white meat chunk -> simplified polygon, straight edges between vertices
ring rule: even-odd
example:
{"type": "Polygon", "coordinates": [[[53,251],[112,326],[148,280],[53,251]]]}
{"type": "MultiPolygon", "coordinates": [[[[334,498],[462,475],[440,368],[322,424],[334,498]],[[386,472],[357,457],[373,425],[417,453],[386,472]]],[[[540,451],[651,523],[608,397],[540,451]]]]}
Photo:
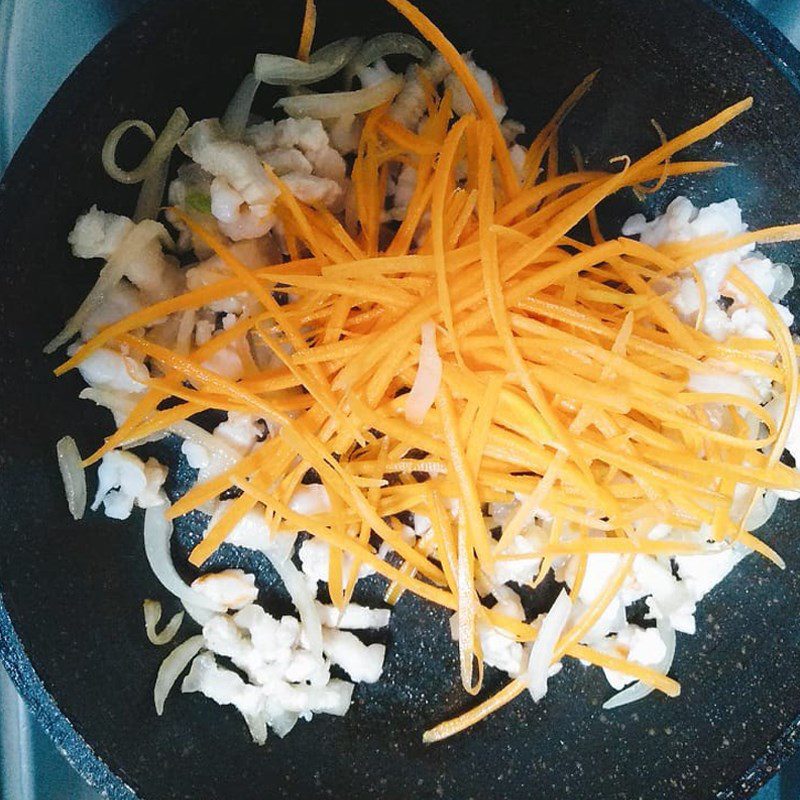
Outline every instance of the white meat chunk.
{"type": "Polygon", "coordinates": [[[214,181],[211,187],[212,214],[219,220],[222,231],[235,239],[244,237],[244,226],[254,219],[265,220],[257,235],[262,235],[274,225],[273,206],[279,193],[278,189],[266,174],[255,148],[248,144],[227,139],[217,119],[206,119],[191,126],[179,142],[181,149],[207,172],[221,181],[217,185],[217,211],[215,212],[214,181]],[[239,203],[236,214],[232,209],[238,199],[239,203]],[[222,220],[216,213],[223,213],[222,220]]]}
{"type": "Polygon", "coordinates": [[[98,209],[97,205],[93,205],[87,212],[78,217],[74,227],[67,238],[75,256],[84,259],[100,258],[108,260],[134,226],[132,220],[128,217],[102,211],[98,209]]]}
{"type": "MultiPolygon", "coordinates": [[[[508,110],[506,105],[502,102],[501,97],[493,79],[490,74],[475,63],[470,53],[465,58],[466,63],[477,82],[482,92],[490,104],[494,115],[498,122],[502,122],[508,110]]],[[[453,110],[457,115],[462,116],[475,112],[474,104],[462,82],[452,71],[445,79],[445,87],[450,89],[452,93],[453,110]]]]}
{"type": "Polygon", "coordinates": [[[149,377],[149,372],[143,364],[132,357],[106,348],[100,348],[92,353],[81,362],[78,367],[80,373],[84,380],[90,387],[110,390],[123,393],[138,394],[146,390],[149,377]]]}
{"type": "Polygon", "coordinates": [[[81,327],[81,335],[84,340],[90,339],[102,329],[140,310],[144,304],[140,293],[132,284],[125,282],[119,282],[106,295],[102,303],[89,314],[81,327]]]}
{"type": "Polygon", "coordinates": [[[227,569],[222,571],[203,575],[194,580],[191,587],[225,609],[240,609],[253,603],[258,595],[258,590],[255,584],[255,576],[238,569],[227,569]]]}
{"type": "Polygon", "coordinates": [[[146,463],[133,454],[126,451],[113,450],[104,456],[98,470],[98,488],[91,510],[97,510],[102,503],[107,517],[123,520],[128,518],[134,506],[145,508],[156,506],[166,502],[166,498],[161,490],[167,475],[167,469],[154,458],[150,458],[146,463]]]}
{"type": "Polygon", "coordinates": [[[356,682],[375,683],[382,673],[386,647],[381,644],[374,644],[366,645],[353,634],[342,630],[323,628],[323,650],[326,656],[335,664],[339,666],[356,682]]]}

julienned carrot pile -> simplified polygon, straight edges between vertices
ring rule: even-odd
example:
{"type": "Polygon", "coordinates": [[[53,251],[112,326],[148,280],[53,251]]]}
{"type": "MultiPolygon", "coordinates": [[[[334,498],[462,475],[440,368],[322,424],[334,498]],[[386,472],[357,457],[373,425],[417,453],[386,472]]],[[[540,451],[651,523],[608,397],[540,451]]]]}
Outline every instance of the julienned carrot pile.
{"type": "MultiPolygon", "coordinates": [[[[348,220],[298,199],[267,164],[264,170],[279,192],[275,210],[294,258],[252,267],[239,260],[225,239],[182,208],[173,209],[179,220],[225,264],[227,278],[145,307],[99,331],[55,371],[60,376],[98,350],[111,347],[147,360],[154,375],[121,426],[84,464],[91,464],[111,450],[167,429],[208,409],[247,412],[265,420],[280,432],[226,471],[191,488],[167,512],[174,520],[234,486],[241,490],[190,555],[200,568],[249,511],[262,510],[271,527],[306,531],[331,546],[329,585],[333,603],[342,610],[350,601],[362,563],[385,576],[392,604],[407,591],[457,613],[462,685],[473,695],[481,690],[483,662],[477,629],[489,624],[519,642],[536,643],[543,620],[520,620],[483,603],[481,586],[499,563],[542,558],[537,584],[560,555],[579,556],[570,595],[577,597],[589,554],[608,553],[622,556],[602,593],[562,630],[549,657],[552,664],[567,656],[620,672],[676,697],[680,685],[659,671],[580,643],[623,586],[638,554],[665,556],[712,552],[740,543],[781,565],[781,557],[744,527],[750,507],[763,489],[799,490],[800,475],[780,462],[797,403],[798,371],[795,344],[767,295],[735,266],[728,279],[765,317],[771,339],[715,339],[680,318],[661,286],[705,257],[751,243],[800,239],[799,225],[654,247],[627,237],[604,239],[594,212],[615,191],[659,189],[667,178],[729,166],[713,161],[676,162],[677,153],[717,132],[753,104],[746,98],[636,160],[615,159],[611,171],[558,172],[558,125],[595,78],[589,75],[532,143],[520,171],[515,165],[493,109],[464,59],[432,22],[406,0],[389,0],[442,55],[473,101],[475,112],[453,120],[451,92],[428,83],[425,100],[429,112],[417,132],[389,117],[389,102],[366,113],[352,172],[354,217],[348,220]],[[148,335],[154,322],[241,294],[253,300],[234,326],[185,353],[148,335]],[[758,403],[727,391],[699,393],[687,388],[690,374],[713,374],[723,364],[763,376],[784,391],[783,415],[776,424],[758,403]],[[207,363],[222,347],[245,341],[266,347],[276,363],[265,371],[244,354],[245,375],[236,381],[214,372],[207,363]],[[417,179],[404,218],[393,226],[385,218],[388,179],[397,165],[414,165],[417,179]],[[291,509],[290,500],[308,470],[314,469],[331,499],[331,513],[307,515],[291,509]],[[526,553],[511,548],[536,513],[552,520],[548,538],[526,553]],[[395,522],[406,511],[431,519],[431,536],[411,543],[395,522]],[[516,503],[500,529],[490,529],[485,504],[516,503]],[[593,240],[577,240],[574,230],[586,220],[593,240]],[[661,522],[673,526],[667,539],[650,537],[661,522]],[[743,491],[747,493],[746,511],[731,511],[743,491]],[[275,291],[288,292],[291,302],[279,306],[275,291]]],[[[525,673],[471,711],[426,732],[425,741],[437,741],[466,728],[514,698],[529,685],[525,673]]],[[[308,2],[298,57],[308,61],[317,10],[308,2]]],[[[694,270],[701,298],[706,287],[694,270]]]]}

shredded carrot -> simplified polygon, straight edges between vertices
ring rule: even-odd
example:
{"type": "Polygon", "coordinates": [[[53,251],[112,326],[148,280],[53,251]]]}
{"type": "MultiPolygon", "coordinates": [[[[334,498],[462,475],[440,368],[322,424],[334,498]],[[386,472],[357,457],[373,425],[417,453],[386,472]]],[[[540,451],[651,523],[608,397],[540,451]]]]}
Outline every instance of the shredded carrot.
{"type": "Polygon", "coordinates": [[[316,5],[314,0],[306,0],[305,5],[305,9],[297,55],[298,60],[308,61],[312,46],[316,27],[317,15],[316,5]]]}

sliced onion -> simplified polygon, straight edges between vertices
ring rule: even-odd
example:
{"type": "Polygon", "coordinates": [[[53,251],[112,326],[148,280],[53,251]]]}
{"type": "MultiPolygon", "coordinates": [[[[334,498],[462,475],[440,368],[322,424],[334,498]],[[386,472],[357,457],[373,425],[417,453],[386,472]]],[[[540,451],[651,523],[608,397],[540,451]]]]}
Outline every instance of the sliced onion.
{"type": "Polygon", "coordinates": [[[151,643],[158,646],[164,645],[170,642],[176,635],[183,621],[184,615],[184,611],[178,611],[169,621],[160,633],[155,632],[162,615],[162,607],[160,602],[156,600],[146,599],[143,603],[143,610],[146,635],[151,643]]]}
{"type": "Polygon", "coordinates": [[[771,490],[764,490],[759,493],[747,518],[745,526],[748,531],[752,531],[764,525],[771,517],[777,506],[778,498],[778,494],[771,490]]]}
{"type": "Polygon", "coordinates": [[[102,163],[108,175],[113,179],[121,183],[130,184],[141,182],[162,162],[167,158],[188,126],[189,120],[184,110],[179,107],[173,113],[158,138],[149,124],[141,120],[128,120],[117,125],[108,135],[102,149],[102,163]],[[116,151],[119,143],[125,133],[134,128],[140,130],[153,142],[153,146],[137,167],[132,170],[124,170],[116,164],[116,151]]]}
{"type": "Polygon", "coordinates": [[[355,37],[335,41],[312,54],[308,62],[285,56],[273,54],[260,54],[256,56],[253,72],[257,80],[273,85],[286,86],[316,83],[332,76],[338,72],[354,57],[361,47],[362,39],[355,37]]]}
{"type": "Polygon", "coordinates": [[[105,408],[111,411],[118,427],[124,422],[135,406],[137,401],[135,396],[120,391],[104,389],[93,387],[87,387],[79,392],[79,399],[85,399],[90,400],[97,405],[105,408]]]}
{"type": "Polygon", "coordinates": [[[122,278],[124,267],[121,259],[116,259],[112,257],[100,271],[97,281],[72,317],[67,322],[64,327],[43,349],[46,354],[52,353],[67,343],[78,334],[85,321],[103,301],[107,293],[111,291],[122,278]]]}
{"type": "Polygon", "coordinates": [[[247,125],[255,95],[260,82],[252,72],[246,75],[238,87],[221,119],[221,124],[227,136],[233,139],[240,139],[247,125]]]}
{"type": "Polygon", "coordinates": [[[405,406],[405,416],[407,421],[416,425],[422,424],[427,413],[432,406],[439,391],[442,375],[442,362],[436,345],[436,325],[431,319],[421,325],[421,343],[418,367],[411,390],[408,394],[405,406]]]}
{"type": "Polygon", "coordinates": [[[210,433],[195,423],[185,420],[170,426],[168,430],[183,439],[202,446],[224,461],[227,466],[232,467],[239,463],[241,455],[219,438],[210,433]]]}
{"type": "Polygon", "coordinates": [[[347,66],[344,77],[345,86],[349,89],[355,76],[360,69],[367,67],[384,57],[392,55],[410,55],[417,60],[425,62],[430,56],[431,51],[418,37],[404,33],[384,33],[366,41],[347,66]]]}
{"type": "Polygon", "coordinates": [[[75,520],[81,519],[85,511],[87,499],[85,472],[79,450],[75,441],[71,436],[65,436],[57,442],[56,449],[58,463],[62,478],[69,510],[75,520]]]}
{"type": "MultiPolygon", "coordinates": [[[[653,687],[643,681],[637,681],[604,702],[602,707],[607,711],[613,708],[618,708],[645,698],[653,691],[653,687]]],[[[667,675],[672,667],[672,662],[675,657],[675,630],[667,621],[659,619],[656,624],[658,632],[667,648],[664,658],[652,667],[655,671],[667,675]]]]}
{"type": "Polygon", "coordinates": [[[348,92],[324,93],[283,98],[275,104],[280,107],[291,117],[309,117],[319,119],[327,119],[363,113],[392,100],[402,88],[404,81],[403,76],[397,75],[370,87],[348,92]]]}
{"type": "Polygon", "coordinates": [[[143,181],[135,209],[133,219],[134,223],[147,219],[156,219],[160,212],[169,169],[171,153],[151,171],[143,181]]]}
{"type": "Polygon", "coordinates": [[[213,611],[196,605],[186,598],[182,598],[182,603],[187,613],[191,618],[195,622],[202,627],[216,615],[213,611]]]}
{"type": "Polygon", "coordinates": [[[104,169],[111,178],[122,183],[135,183],[143,180],[144,174],[136,178],[136,171],[129,172],[121,169],[116,163],[116,150],[121,139],[129,130],[136,129],[142,132],[151,142],[155,142],[156,135],[152,127],[144,120],[132,119],[120,123],[111,130],[104,143],[101,156],[104,169]]]}
{"type": "Polygon", "coordinates": [[[147,559],[155,576],[165,589],[183,601],[187,600],[193,605],[219,613],[225,609],[185,584],[177,572],[172,561],[170,550],[170,542],[172,531],[172,523],[165,516],[166,504],[146,509],[144,523],[144,540],[147,559]]]}
{"type": "Polygon", "coordinates": [[[151,220],[145,220],[132,228],[119,245],[99,273],[97,281],[72,317],[67,322],[62,331],[44,347],[44,352],[48,354],[54,352],[77,335],[88,317],[103,303],[107,295],[122,279],[125,269],[141,248],[147,245],[155,238],[163,238],[165,231],[162,225],[151,220]]]}
{"type": "Polygon", "coordinates": [[[172,650],[162,663],[158,672],[154,688],[154,703],[158,716],[162,715],[166,699],[174,685],[184,670],[198,653],[203,649],[204,639],[202,635],[197,635],[190,638],[172,650]]]}
{"type": "Polygon", "coordinates": [[[322,657],[322,624],[314,595],[302,573],[297,569],[289,558],[283,560],[272,555],[269,551],[265,551],[278,575],[283,582],[291,598],[299,613],[308,644],[308,649],[317,657],[322,657]]]}
{"type": "Polygon", "coordinates": [[[555,649],[572,610],[572,602],[566,590],[562,590],[542,623],[537,636],[532,646],[528,666],[528,690],[536,703],[543,698],[547,691],[548,676],[555,649]]]}

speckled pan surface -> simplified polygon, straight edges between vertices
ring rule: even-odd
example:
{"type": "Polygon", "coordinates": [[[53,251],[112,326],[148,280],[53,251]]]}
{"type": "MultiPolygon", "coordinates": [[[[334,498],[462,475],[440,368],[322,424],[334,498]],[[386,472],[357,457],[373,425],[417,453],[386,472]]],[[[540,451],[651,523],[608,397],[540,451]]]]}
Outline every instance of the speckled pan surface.
{"type": "MultiPolygon", "coordinates": [[[[155,4],[104,41],[77,70],[34,127],[0,185],[0,304],[5,330],[0,346],[0,593],[0,654],[24,695],[79,769],[113,798],[236,800],[301,797],[400,798],[700,798],[749,796],[794,742],[800,703],[800,540],[794,535],[796,515],[784,507],[775,518],[770,538],[791,566],[784,574],[752,557],[702,605],[698,637],[682,637],[673,673],[684,687],[677,702],[658,698],[610,713],[599,708],[611,691],[601,676],[572,662],[554,682],[546,701],[537,707],[521,699],[465,736],[425,749],[420,731],[470,703],[457,686],[456,666],[444,615],[405,598],[393,618],[386,678],[375,686],[359,688],[353,710],[344,720],[319,718],[258,749],[235,714],[196,697],[173,696],[161,720],[152,711],[151,686],[162,652],[147,643],[141,621],[141,598],[163,596],[145,564],[138,517],[123,525],[95,515],[77,525],[68,518],[52,449],[59,436],[70,431],[86,451],[103,436],[104,413],[77,399],[78,377],[54,381],[39,350],[81,298],[92,280],[90,268],[70,257],[64,240],[77,214],[93,202],[108,210],[130,210],[136,190],[114,186],[102,174],[98,153],[106,131],[121,119],[137,115],[160,125],[178,102],[195,118],[218,114],[257,50],[289,50],[296,36],[301,0],[177,0],[155,4]]],[[[800,219],[800,73],[796,51],[737,0],[506,0],[501,3],[434,1],[422,4],[462,48],[475,48],[477,60],[499,77],[514,115],[535,130],[584,74],[602,67],[599,81],[564,133],[596,166],[623,152],[638,154],[653,144],[652,116],[673,134],[746,94],[756,95],[755,110],[692,154],[737,161],[739,169],[677,185],[647,200],[654,209],[682,190],[705,202],[737,195],[753,225],[800,219]]],[[[378,0],[321,0],[319,41],[401,28],[398,17],[378,0]]],[[[628,195],[608,203],[603,216],[610,227],[636,207],[628,195]]],[[[179,531],[178,547],[188,548],[193,533],[188,525],[179,531]]],[[[265,114],[274,98],[265,90],[257,102],[265,114]]]]}

